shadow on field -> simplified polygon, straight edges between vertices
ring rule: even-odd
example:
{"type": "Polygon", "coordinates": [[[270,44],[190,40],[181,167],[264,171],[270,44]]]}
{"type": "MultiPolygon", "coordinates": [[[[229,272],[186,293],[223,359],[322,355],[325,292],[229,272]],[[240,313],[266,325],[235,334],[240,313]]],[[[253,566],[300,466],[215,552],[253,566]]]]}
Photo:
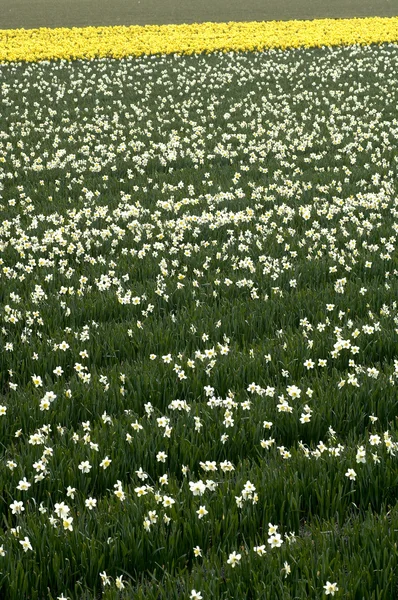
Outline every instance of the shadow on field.
{"type": "Polygon", "coordinates": [[[257,21],[328,18],[345,18],[378,16],[385,17],[398,16],[398,0],[217,0],[0,0],[0,29],[51,27],[71,27],[120,25],[175,24],[200,22],[257,21]]]}

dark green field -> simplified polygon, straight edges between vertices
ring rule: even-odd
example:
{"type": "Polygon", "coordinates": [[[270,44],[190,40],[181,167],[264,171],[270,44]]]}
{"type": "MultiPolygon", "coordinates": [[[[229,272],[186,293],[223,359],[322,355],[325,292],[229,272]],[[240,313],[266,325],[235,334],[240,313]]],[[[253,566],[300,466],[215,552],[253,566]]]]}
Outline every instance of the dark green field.
{"type": "Polygon", "coordinates": [[[330,0],[326,2],[322,0],[244,0],[151,0],[75,0],[1,0],[0,21],[0,29],[17,28],[127,25],[164,24],[175,24],[199,22],[256,21],[300,19],[369,17],[374,16],[389,17],[398,15],[398,0],[330,0]]]}

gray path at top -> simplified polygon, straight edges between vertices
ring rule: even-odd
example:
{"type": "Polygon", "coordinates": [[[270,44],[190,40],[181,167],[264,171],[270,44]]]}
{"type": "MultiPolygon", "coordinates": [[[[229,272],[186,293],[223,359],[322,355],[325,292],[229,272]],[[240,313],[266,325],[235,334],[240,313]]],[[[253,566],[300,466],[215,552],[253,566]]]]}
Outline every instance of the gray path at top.
{"type": "Polygon", "coordinates": [[[102,26],[119,25],[174,24],[202,22],[257,21],[328,18],[346,18],[376,16],[390,17],[398,15],[398,0],[0,0],[0,29],[21,28],[102,26]]]}

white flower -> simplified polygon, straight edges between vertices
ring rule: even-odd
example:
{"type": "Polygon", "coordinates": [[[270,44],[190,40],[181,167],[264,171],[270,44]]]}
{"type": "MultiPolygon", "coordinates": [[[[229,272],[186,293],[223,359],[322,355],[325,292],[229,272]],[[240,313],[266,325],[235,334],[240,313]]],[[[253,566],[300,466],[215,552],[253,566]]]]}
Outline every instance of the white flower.
{"type": "Polygon", "coordinates": [[[85,500],[85,506],[90,510],[91,510],[96,507],[97,501],[97,500],[91,497],[89,497],[89,498],[85,500]]]}
{"type": "Polygon", "coordinates": [[[359,463],[366,463],[366,451],[363,446],[359,446],[357,450],[356,458],[356,462],[359,463]]]}
{"type": "Polygon", "coordinates": [[[71,498],[74,499],[76,490],[76,488],[72,488],[71,486],[68,486],[66,495],[71,498]]]}
{"type": "Polygon", "coordinates": [[[34,375],[31,378],[33,383],[35,387],[41,387],[43,385],[42,382],[42,378],[40,376],[34,375]]]}
{"type": "Polygon", "coordinates": [[[304,362],[304,366],[309,370],[314,368],[315,364],[311,359],[308,359],[304,362]]]}
{"type": "Polygon", "coordinates": [[[169,508],[170,507],[174,504],[175,504],[175,500],[172,498],[168,496],[164,496],[163,499],[163,505],[165,508],[169,508]]]}
{"type": "Polygon", "coordinates": [[[370,445],[375,446],[373,445],[378,445],[381,443],[381,439],[379,435],[375,434],[376,435],[370,435],[369,440],[370,445]]]}
{"type": "Polygon", "coordinates": [[[350,480],[355,481],[357,475],[353,468],[349,468],[345,474],[345,476],[349,478],[350,480]]]}
{"type": "Polygon", "coordinates": [[[119,488],[115,489],[114,494],[119,500],[124,501],[126,497],[126,495],[122,488],[121,487],[117,487],[119,488]]]}
{"type": "Polygon", "coordinates": [[[305,424],[305,423],[309,423],[311,419],[311,414],[309,413],[302,413],[299,420],[300,420],[300,423],[305,424]]]}
{"type": "Polygon", "coordinates": [[[236,568],[234,567],[239,564],[241,559],[241,554],[237,554],[235,550],[234,552],[230,554],[228,559],[227,562],[227,563],[231,565],[232,568],[236,568]]]}
{"type": "Polygon", "coordinates": [[[107,455],[101,462],[100,465],[104,470],[107,468],[108,468],[112,461],[107,455]]]}
{"type": "Polygon", "coordinates": [[[325,595],[330,595],[334,596],[335,592],[337,592],[339,588],[338,589],[337,583],[332,583],[328,581],[327,581],[325,585],[323,586],[325,591],[325,595]]]}
{"type": "Polygon", "coordinates": [[[217,487],[218,484],[215,481],[211,480],[206,480],[206,488],[210,491],[215,491],[217,487]]]}
{"type": "Polygon", "coordinates": [[[142,480],[146,480],[148,478],[148,474],[147,473],[143,471],[142,467],[141,467],[136,471],[135,472],[138,478],[142,480]]]}
{"type": "Polygon", "coordinates": [[[268,542],[271,546],[272,548],[281,547],[281,546],[283,543],[283,541],[281,536],[279,533],[275,533],[275,534],[270,536],[270,538],[268,538],[268,542]]]}
{"type": "Polygon", "coordinates": [[[89,473],[92,467],[89,462],[90,461],[82,461],[78,466],[79,470],[83,471],[81,472],[84,473],[89,473]]]}
{"type": "Polygon", "coordinates": [[[103,586],[110,585],[110,579],[108,575],[107,575],[105,571],[104,570],[101,574],[100,572],[101,581],[103,586]]]}
{"type": "Polygon", "coordinates": [[[64,517],[62,521],[63,526],[65,530],[69,530],[72,531],[73,529],[72,523],[73,521],[73,517],[64,517]]]}
{"type": "Polygon", "coordinates": [[[144,529],[148,532],[150,531],[151,523],[149,519],[144,519],[143,526],[144,524],[144,529]]]}
{"type": "Polygon", "coordinates": [[[115,582],[115,586],[116,584],[117,589],[121,590],[125,588],[125,586],[123,582],[122,581],[123,575],[119,575],[121,576],[116,577],[115,582]]]}
{"type": "Polygon", "coordinates": [[[26,477],[24,477],[22,481],[21,479],[18,484],[17,489],[23,491],[27,491],[31,486],[31,485],[26,479],[26,477]]]}
{"type": "Polygon", "coordinates": [[[285,579],[291,572],[291,568],[289,564],[288,564],[286,560],[284,563],[284,566],[282,570],[285,574],[285,579]]]}
{"type": "Polygon", "coordinates": [[[163,451],[161,451],[157,453],[156,458],[158,462],[165,462],[168,455],[163,451]]]}
{"type": "Polygon", "coordinates": [[[17,501],[15,500],[11,505],[10,503],[10,507],[12,511],[12,514],[19,514],[25,510],[24,506],[22,501],[17,501]]]}
{"type": "Polygon", "coordinates": [[[21,541],[19,542],[22,546],[25,553],[26,552],[29,550],[33,550],[32,546],[28,537],[25,536],[24,540],[19,540],[21,541]]]}
{"type": "Polygon", "coordinates": [[[198,510],[196,511],[200,520],[201,519],[204,518],[202,517],[208,514],[208,511],[207,511],[205,506],[200,506],[198,510]]]}
{"type": "Polygon", "coordinates": [[[229,461],[222,461],[224,462],[220,462],[220,467],[223,472],[234,471],[235,469],[231,462],[229,461]]]}
{"type": "Polygon", "coordinates": [[[202,480],[200,480],[196,482],[189,482],[190,491],[191,491],[194,496],[202,496],[206,490],[206,486],[202,480]]]}
{"type": "Polygon", "coordinates": [[[199,592],[194,589],[192,589],[190,597],[190,600],[202,600],[203,596],[202,596],[201,592],[199,592]]]}
{"type": "Polygon", "coordinates": [[[70,512],[70,508],[63,502],[59,503],[54,504],[54,510],[58,517],[63,518],[67,516],[70,512]]]}
{"type": "Polygon", "coordinates": [[[163,475],[159,477],[159,482],[161,486],[168,485],[168,476],[167,474],[163,474],[163,475]]]}
{"type": "Polygon", "coordinates": [[[292,385],[287,387],[287,391],[290,397],[294,399],[296,399],[300,398],[301,392],[300,388],[294,385],[292,385]]]}
{"type": "Polygon", "coordinates": [[[261,440],[260,443],[262,448],[270,449],[271,446],[275,443],[275,439],[270,439],[266,440],[261,440]]]}

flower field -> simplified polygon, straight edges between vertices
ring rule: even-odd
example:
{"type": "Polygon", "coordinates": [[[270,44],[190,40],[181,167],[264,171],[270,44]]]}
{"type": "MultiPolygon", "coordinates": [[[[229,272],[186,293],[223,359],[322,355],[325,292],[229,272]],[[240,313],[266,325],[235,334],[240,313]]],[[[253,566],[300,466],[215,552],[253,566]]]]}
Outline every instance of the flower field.
{"type": "Polygon", "coordinates": [[[127,56],[178,54],[188,55],[202,53],[238,51],[260,51],[271,48],[321,47],[359,44],[366,45],[379,43],[394,42],[398,41],[398,16],[389,18],[376,17],[359,19],[323,19],[259,22],[200,23],[196,24],[65,28],[52,28],[0,30],[0,61],[38,61],[60,59],[70,60],[100,58],[121,58],[127,56]]]}
{"type": "Polygon", "coordinates": [[[0,596],[8,600],[161,599],[309,599],[392,600],[398,593],[398,353],[397,246],[398,224],[398,44],[358,45],[202,54],[24,62],[2,56],[0,142],[0,596]]]}

